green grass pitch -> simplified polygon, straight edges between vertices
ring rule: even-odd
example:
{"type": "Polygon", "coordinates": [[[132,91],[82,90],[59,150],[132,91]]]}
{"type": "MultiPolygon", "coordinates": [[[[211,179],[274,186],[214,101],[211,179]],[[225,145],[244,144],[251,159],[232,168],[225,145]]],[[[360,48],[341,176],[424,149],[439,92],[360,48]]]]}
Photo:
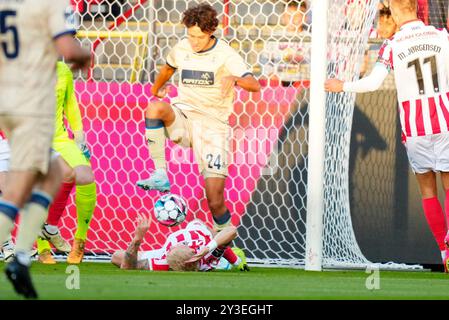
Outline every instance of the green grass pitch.
{"type": "MultiPolygon", "coordinates": [[[[255,300],[265,299],[269,300],[284,299],[449,299],[449,274],[425,272],[402,272],[380,271],[380,290],[370,290],[366,288],[366,280],[371,275],[361,271],[342,271],[308,272],[296,269],[276,268],[252,268],[250,272],[244,273],[237,271],[219,271],[200,273],[195,273],[132,271],[121,270],[110,264],[100,263],[84,263],[79,266],[80,288],[70,290],[66,288],[66,282],[70,274],[66,273],[67,264],[63,263],[51,266],[33,263],[32,270],[33,280],[41,299],[62,299],[66,300],[77,299],[129,299],[138,300],[143,299],[156,300],[160,299],[181,300],[197,299],[206,300],[248,299],[255,300]]],[[[15,292],[2,271],[0,278],[0,300],[9,299],[22,299],[15,292]]],[[[0,269],[4,270],[4,263],[0,263],[0,269]]]]}

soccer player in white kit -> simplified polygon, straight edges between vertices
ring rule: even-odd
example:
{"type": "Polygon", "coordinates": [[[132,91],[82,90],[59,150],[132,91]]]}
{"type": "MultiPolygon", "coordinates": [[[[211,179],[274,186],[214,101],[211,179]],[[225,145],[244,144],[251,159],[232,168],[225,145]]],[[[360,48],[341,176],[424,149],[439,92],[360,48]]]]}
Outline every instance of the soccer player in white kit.
{"type": "Polygon", "coordinates": [[[0,127],[8,139],[11,149],[10,167],[7,176],[7,181],[0,200],[0,243],[7,239],[13,228],[15,219],[21,210],[21,216],[13,261],[7,265],[5,270],[8,280],[12,282],[17,293],[21,294],[28,298],[37,298],[37,294],[32,283],[29,270],[31,264],[29,252],[48,214],[48,207],[59,188],[61,180],[60,168],[55,162],[50,160],[50,150],[53,136],[55,113],[55,98],[54,89],[56,81],[56,63],[59,56],[63,56],[68,62],[74,62],[73,68],[84,68],[90,64],[90,51],[82,49],[73,36],[76,32],[68,10],[70,5],[69,0],[0,0],[0,127]]]}
{"type": "Polygon", "coordinates": [[[145,113],[146,137],[150,153],[155,165],[155,170],[148,179],[138,180],[137,185],[146,190],[158,190],[164,192],[170,190],[170,183],[166,171],[165,143],[167,138],[184,147],[191,147],[205,181],[205,192],[216,230],[223,228],[231,223],[231,213],[225,205],[224,191],[230,158],[229,146],[230,142],[228,118],[232,111],[234,98],[234,87],[238,86],[250,92],[256,92],[260,90],[259,84],[240,55],[227,43],[213,35],[218,25],[217,13],[213,7],[208,4],[201,4],[184,11],[182,20],[187,30],[187,38],[182,40],[169,51],[166,63],[161,69],[151,89],[152,94],[156,97],[163,98],[167,92],[165,84],[179,69],[178,95],[171,104],[164,101],[154,101],[149,103],[145,113]]]}
{"type": "Polygon", "coordinates": [[[449,220],[449,42],[447,30],[439,30],[432,26],[427,26],[417,18],[417,0],[391,0],[390,5],[392,17],[400,29],[394,36],[385,41],[379,52],[378,62],[370,75],[357,81],[351,82],[345,82],[335,79],[328,79],[325,84],[325,89],[330,92],[365,92],[377,90],[380,86],[390,70],[394,70],[397,92],[402,133],[410,165],[416,176],[421,192],[423,209],[430,228],[440,249],[446,273],[449,267],[449,236],[445,220],[449,220]],[[445,202],[445,215],[437,196],[436,172],[440,172],[443,187],[446,195],[445,202]]]}

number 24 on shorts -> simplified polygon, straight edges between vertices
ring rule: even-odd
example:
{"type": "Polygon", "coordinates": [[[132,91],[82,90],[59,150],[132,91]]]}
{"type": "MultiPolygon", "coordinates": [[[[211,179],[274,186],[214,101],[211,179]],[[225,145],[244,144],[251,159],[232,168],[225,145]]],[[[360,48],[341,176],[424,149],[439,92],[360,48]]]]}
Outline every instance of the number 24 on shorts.
{"type": "Polygon", "coordinates": [[[206,159],[208,163],[208,168],[213,169],[214,167],[220,170],[223,165],[222,161],[221,156],[220,154],[214,156],[213,154],[207,154],[206,157],[206,159]]]}

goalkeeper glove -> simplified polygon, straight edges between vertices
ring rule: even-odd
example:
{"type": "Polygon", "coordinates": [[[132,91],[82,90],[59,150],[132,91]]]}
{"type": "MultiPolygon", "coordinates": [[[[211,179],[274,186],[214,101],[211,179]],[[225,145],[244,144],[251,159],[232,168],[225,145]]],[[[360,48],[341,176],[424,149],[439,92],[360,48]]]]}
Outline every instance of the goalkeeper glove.
{"type": "Polygon", "coordinates": [[[76,144],[88,161],[90,161],[91,157],[91,153],[87,145],[87,142],[86,142],[84,133],[81,131],[77,131],[75,132],[74,133],[74,139],[76,144]]]}

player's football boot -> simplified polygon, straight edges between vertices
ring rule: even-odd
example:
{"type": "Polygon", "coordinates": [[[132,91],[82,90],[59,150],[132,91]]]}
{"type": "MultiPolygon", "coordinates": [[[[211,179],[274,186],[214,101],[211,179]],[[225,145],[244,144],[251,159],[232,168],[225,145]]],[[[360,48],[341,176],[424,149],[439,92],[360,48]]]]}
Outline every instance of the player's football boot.
{"type": "MultiPolygon", "coordinates": [[[[3,254],[4,260],[4,262],[8,263],[9,262],[13,260],[14,254],[15,247],[11,237],[8,240],[3,243],[2,250],[1,250],[3,254]]],[[[36,249],[32,249],[29,254],[30,258],[32,258],[36,256],[37,255],[37,251],[36,249]]]]}
{"type": "Polygon", "coordinates": [[[84,254],[85,240],[75,238],[73,244],[72,248],[67,258],[67,263],[72,264],[79,264],[82,262],[84,254]]]}
{"type": "Polygon", "coordinates": [[[6,262],[10,262],[14,256],[14,245],[11,238],[8,239],[8,240],[3,243],[2,250],[3,255],[5,263],[6,262]]]}
{"type": "Polygon", "coordinates": [[[162,169],[157,169],[151,174],[150,178],[143,180],[141,180],[137,182],[137,186],[145,190],[157,190],[163,192],[169,192],[170,190],[170,182],[167,175],[166,170],[162,169]]]}
{"type": "Polygon", "coordinates": [[[14,288],[17,293],[22,295],[26,298],[32,299],[36,299],[38,297],[31,280],[31,277],[29,271],[29,266],[20,263],[16,256],[12,261],[6,266],[5,271],[7,277],[9,281],[13,284],[14,288]]]}
{"type": "Polygon", "coordinates": [[[240,264],[237,267],[238,270],[243,271],[250,271],[250,270],[247,264],[246,257],[246,256],[243,250],[237,247],[233,247],[232,250],[241,260],[240,264]]]}
{"type": "Polygon", "coordinates": [[[45,264],[56,264],[56,262],[52,255],[51,251],[49,250],[43,250],[39,255],[38,260],[40,263],[45,264]]]}
{"type": "Polygon", "coordinates": [[[39,236],[41,238],[48,241],[53,244],[53,245],[57,250],[62,252],[69,253],[71,249],[70,245],[60,234],[59,230],[55,233],[50,233],[46,228],[47,224],[45,224],[40,233],[39,236]]]}

